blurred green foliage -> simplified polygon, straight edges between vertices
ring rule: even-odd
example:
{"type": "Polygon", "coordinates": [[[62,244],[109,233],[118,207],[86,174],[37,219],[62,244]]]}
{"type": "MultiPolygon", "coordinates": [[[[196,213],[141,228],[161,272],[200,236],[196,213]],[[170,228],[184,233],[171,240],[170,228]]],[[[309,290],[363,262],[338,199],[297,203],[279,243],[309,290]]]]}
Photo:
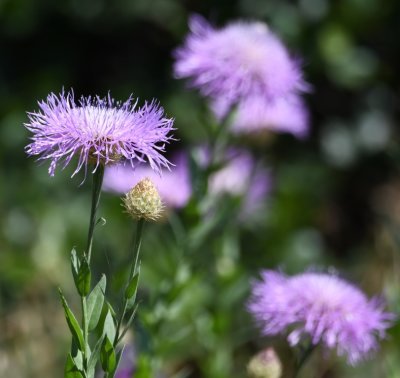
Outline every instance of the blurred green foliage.
{"type": "MultiPolygon", "coordinates": [[[[169,377],[243,377],[248,359],[266,345],[274,345],[287,365],[293,358],[285,342],[261,338],[244,307],[250,282],[261,268],[282,268],[291,274],[311,266],[336,268],[372,296],[383,291],[392,311],[400,311],[399,249],[400,199],[398,129],[399,107],[399,62],[400,2],[393,0],[303,0],[293,1],[271,0],[198,1],[158,0],[69,0],[58,2],[47,0],[1,0],[0,5],[0,375],[18,378],[61,376],[63,360],[69,342],[56,287],[62,285],[72,307],[77,308],[69,266],[69,252],[73,246],[84,249],[90,206],[90,179],[80,186],[83,176],[70,179],[71,166],[50,179],[45,162],[41,167],[23,153],[29,135],[22,125],[27,120],[25,112],[36,110],[38,101],[49,93],[71,88],[79,95],[112,93],[116,99],[125,99],[131,92],[142,100],[157,98],[176,122],[178,141],[169,147],[170,151],[205,141],[207,134],[204,125],[208,120],[206,105],[194,92],[188,92],[184,84],[173,79],[171,51],[185,38],[188,14],[199,12],[218,25],[239,18],[259,19],[268,23],[303,61],[305,74],[313,89],[307,97],[312,116],[312,132],[306,141],[298,141],[287,135],[279,135],[266,145],[247,144],[273,169],[274,185],[265,215],[255,226],[234,221],[235,206],[227,201],[212,226],[200,223],[195,207],[190,206],[179,214],[172,214],[163,224],[146,226],[142,252],[141,305],[134,334],[143,371],[159,371],[169,377]]],[[[102,273],[113,274],[113,291],[122,290],[134,226],[123,212],[118,198],[104,193],[101,213],[107,220],[95,242],[94,273],[96,281],[102,273]]],[[[310,363],[323,377],[400,377],[400,328],[396,325],[377,356],[356,368],[350,368],[332,358],[322,365],[317,357],[310,363]]]]}

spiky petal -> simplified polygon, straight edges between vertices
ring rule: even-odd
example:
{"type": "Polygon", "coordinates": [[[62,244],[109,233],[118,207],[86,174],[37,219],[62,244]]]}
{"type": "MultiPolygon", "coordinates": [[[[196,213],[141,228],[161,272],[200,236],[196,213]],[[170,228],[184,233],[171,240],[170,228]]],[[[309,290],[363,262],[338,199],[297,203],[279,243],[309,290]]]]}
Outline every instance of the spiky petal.
{"type": "MultiPolygon", "coordinates": [[[[231,130],[237,134],[254,134],[258,135],[267,132],[283,132],[290,133],[299,138],[307,137],[309,126],[308,117],[308,111],[300,97],[295,95],[278,98],[270,102],[264,97],[258,95],[246,98],[239,102],[236,107],[231,126],[231,130]]],[[[224,99],[220,99],[212,104],[212,109],[218,120],[222,119],[226,116],[230,109],[230,103],[224,99]]]]}
{"type": "Polygon", "coordinates": [[[164,117],[164,111],[156,102],[146,103],[141,107],[137,107],[137,102],[132,97],[122,103],[114,101],[110,96],[105,98],[93,97],[82,97],[76,103],[72,91],[66,94],[64,92],[58,95],[51,93],[46,100],[39,102],[40,111],[28,113],[29,122],[25,124],[26,128],[32,132],[31,142],[26,148],[28,155],[39,156],[39,160],[50,160],[49,174],[53,176],[57,166],[61,161],[64,167],[68,165],[75,155],[79,160],[73,176],[84,166],[86,170],[89,163],[93,163],[95,169],[100,164],[106,165],[124,158],[133,166],[137,163],[147,161],[155,171],[159,171],[162,166],[169,167],[169,162],[162,154],[165,146],[172,138],[173,120],[164,117]]]}
{"type": "Polygon", "coordinates": [[[175,51],[176,62],[174,68],[176,78],[189,78],[192,85],[200,90],[202,94],[215,100],[223,98],[230,104],[234,104],[250,96],[261,96],[269,100],[279,97],[284,97],[307,88],[297,62],[291,58],[284,45],[264,23],[258,22],[233,22],[220,29],[216,29],[200,16],[194,14],[189,21],[189,25],[191,32],[187,37],[185,43],[175,51]]]}
{"type": "Polygon", "coordinates": [[[338,354],[346,356],[349,363],[354,365],[378,348],[378,339],[384,338],[386,329],[391,325],[395,315],[384,312],[382,302],[375,298],[369,300],[361,290],[333,274],[308,272],[289,277],[279,272],[267,270],[262,273],[262,280],[253,284],[252,293],[248,308],[260,325],[265,335],[272,335],[288,333],[288,341],[293,346],[297,345],[303,338],[309,338],[312,344],[320,344],[329,349],[337,349],[338,354]]]}

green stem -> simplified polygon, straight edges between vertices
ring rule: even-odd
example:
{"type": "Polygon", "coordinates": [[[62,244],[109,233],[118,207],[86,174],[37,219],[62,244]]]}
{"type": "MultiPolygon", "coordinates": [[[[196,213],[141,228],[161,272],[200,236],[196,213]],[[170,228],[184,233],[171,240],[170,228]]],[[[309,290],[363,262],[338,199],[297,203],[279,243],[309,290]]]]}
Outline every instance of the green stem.
{"type": "Polygon", "coordinates": [[[130,281],[136,272],[140,250],[142,238],[143,229],[144,229],[145,220],[143,219],[139,219],[137,223],[136,231],[136,235],[134,240],[134,244],[132,254],[132,263],[129,278],[130,281]]]}
{"type": "MultiPolygon", "coordinates": [[[[132,262],[128,279],[127,284],[128,286],[133,277],[136,272],[138,263],[143,231],[145,222],[144,219],[139,219],[137,223],[135,236],[134,239],[132,251],[132,262]]],[[[123,310],[120,318],[117,325],[116,336],[114,342],[114,347],[117,345],[121,338],[124,333],[120,334],[120,330],[121,326],[126,314],[128,302],[124,295],[123,306],[123,310]]]]}
{"type": "Polygon", "coordinates": [[[210,144],[211,148],[210,155],[210,165],[212,168],[215,164],[220,162],[221,158],[224,159],[224,152],[229,140],[229,133],[227,130],[232,119],[232,116],[236,109],[236,106],[233,105],[227,112],[225,116],[221,120],[215,133],[210,139],[210,144]]]}
{"type": "Polygon", "coordinates": [[[104,166],[100,164],[93,175],[91,212],[90,219],[88,235],[86,253],[88,262],[90,265],[92,247],[93,243],[93,236],[94,230],[96,223],[96,215],[100,200],[101,190],[104,174],[104,166]]]}
{"type": "Polygon", "coordinates": [[[82,315],[82,326],[83,330],[84,346],[83,357],[84,365],[84,369],[86,370],[87,369],[88,357],[88,332],[87,311],[87,306],[86,297],[81,297],[82,315]]]}
{"type": "Polygon", "coordinates": [[[302,368],[308,360],[313,352],[317,346],[310,343],[310,345],[304,350],[303,351],[299,359],[298,360],[295,371],[293,377],[293,378],[297,378],[299,375],[302,368]]]}
{"type": "MultiPolygon", "coordinates": [[[[104,174],[104,165],[99,165],[96,170],[93,174],[92,185],[92,198],[90,219],[87,243],[86,253],[85,253],[88,264],[90,265],[92,245],[93,245],[93,235],[96,224],[96,215],[100,200],[101,190],[104,174]]],[[[82,323],[84,343],[83,360],[85,372],[86,372],[89,355],[88,356],[89,338],[88,324],[87,313],[87,303],[86,296],[81,296],[82,318],[82,323]]]]}

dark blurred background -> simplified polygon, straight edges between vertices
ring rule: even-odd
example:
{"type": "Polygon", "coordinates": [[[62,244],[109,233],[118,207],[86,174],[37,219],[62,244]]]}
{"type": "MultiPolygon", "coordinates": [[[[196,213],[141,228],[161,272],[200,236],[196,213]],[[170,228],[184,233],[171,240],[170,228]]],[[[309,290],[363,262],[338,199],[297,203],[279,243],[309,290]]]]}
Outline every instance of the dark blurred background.
{"type": "MultiPolygon", "coordinates": [[[[259,269],[281,267],[288,273],[300,272],[310,266],[326,269],[332,266],[372,296],[383,292],[392,311],[399,311],[400,178],[399,173],[400,150],[398,144],[400,43],[400,2],[393,0],[300,0],[296,1],[266,0],[182,1],[172,0],[35,0],[0,0],[0,377],[61,377],[65,352],[68,346],[68,332],[57,296],[57,286],[61,285],[74,306],[75,295],[69,269],[69,252],[73,245],[84,248],[89,212],[90,180],[81,185],[83,176],[70,179],[72,166],[50,178],[47,174],[47,162],[41,166],[23,152],[30,136],[22,124],[27,121],[26,111],[34,111],[48,93],[73,88],[76,95],[105,95],[110,91],[115,99],[125,99],[132,93],[142,101],[157,98],[170,116],[175,118],[177,141],[168,147],[168,151],[205,141],[206,134],[202,124],[207,105],[198,95],[173,78],[171,52],[183,39],[188,30],[187,19],[193,12],[200,13],[217,26],[238,18],[265,21],[303,62],[306,80],[313,86],[306,98],[311,114],[311,132],[308,139],[300,141],[288,135],[278,135],[267,145],[250,146],[270,164],[274,179],[274,188],[268,200],[268,213],[264,222],[255,228],[237,225],[222,233],[211,235],[204,248],[226,248],[233,257],[233,272],[224,273],[225,257],[216,256],[216,271],[221,273],[214,282],[207,282],[206,270],[196,271],[176,246],[168,225],[150,226],[143,244],[143,310],[138,325],[142,348],[160,360],[157,369],[172,377],[243,377],[247,359],[268,343],[258,336],[242,305],[236,320],[229,317],[246,298],[249,277],[256,276],[259,269]],[[161,238],[157,243],[151,236],[153,231],[161,238]]],[[[134,224],[122,213],[118,197],[104,193],[102,211],[107,223],[96,245],[95,272],[119,272],[124,264],[134,224]]],[[[400,328],[394,327],[375,359],[354,369],[331,362],[320,375],[328,377],[400,377],[400,328]]],[[[287,346],[278,342],[277,348],[288,354],[287,346]]],[[[121,285],[116,273],[114,287],[121,285]]]]}

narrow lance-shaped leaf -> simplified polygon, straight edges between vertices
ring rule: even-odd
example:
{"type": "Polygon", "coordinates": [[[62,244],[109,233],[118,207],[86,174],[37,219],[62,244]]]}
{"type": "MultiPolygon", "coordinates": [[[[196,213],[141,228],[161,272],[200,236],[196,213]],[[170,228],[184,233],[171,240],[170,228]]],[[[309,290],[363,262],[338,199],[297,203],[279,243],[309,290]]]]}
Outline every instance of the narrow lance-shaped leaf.
{"type": "Polygon", "coordinates": [[[103,329],[103,336],[107,336],[108,339],[114,343],[116,333],[116,329],[114,320],[113,315],[109,307],[108,310],[104,320],[103,329]]]}
{"type": "Polygon", "coordinates": [[[130,316],[125,326],[125,328],[121,335],[119,336],[117,341],[119,342],[124,336],[129,329],[133,321],[137,311],[139,304],[139,302],[135,307],[130,316]]]}
{"type": "Polygon", "coordinates": [[[78,292],[80,296],[84,297],[88,295],[90,291],[91,279],[91,273],[89,265],[87,260],[85,256],[84,255],[81,261],[78,273],[77,283],[76,284],[78,292]]]}
{"type": "Polygon", "coordinates": [[[140,275],[140,265],[138,269],[138,270],[134,275],[131,280],[128,284],[125,291],[125,298],[127,301],[127,309],[129,309],[133,308],[135,304],[138,286],[140,275]]]}
{"type": "Polygon", "coordinates": [[[71,355],[69,354],[68,354],[64,372],[64,378],[84,378],[84,376],[82,372],[78,369],[73,360],[71,355]]]}
{"type": "Polygon", "coordinates": [[[75,284],[76,288],[77,287],[78,275],[80,264],[79,258],[78,257],[75,248],[73,248],[71,252],[71,268],[75,284]]]}
{"type": "Polygon", "coordinates": [[[106,335],[103,341],[100,353],[100,359],[103,370],[107,372],[111,372],[115,370],[116,364],[116,356],[115,351],[113,345],[106,335]]]}
{"type": "Polygon", "coordinates": [[[114,378],[120,362],[121,360],[121,358],[125,348],[125,345],[124,345],[121,350],[117,353],[116,358],[116,363],[114,368],[112,372],[109,373],[109,378],[114,378]]]}
{"type": "Polygon", "coordinates": [[[94,375],[95,368],[99,357],[100,349],[104,340],[104,336],[102,336],[97,342],[93,350],[88,363],[87,368],[89,376],[90,376],[92,372],[94,375]]]}
{"type": "Polygon", "coordinates": [[[107,276],[103,275],[88,297],[87,304],[87,310],[88,330],[91,331],[95,329],[99,321],[101,314],[102,309],[104,302],[104,295],[106,288],[106,277],[107,276]]]}
{"type": "Polygon", "coordinates": [[[91,273],[89,265],[87,261],[86,256],[84,256],[80,259],[77,255],[76,250],[72,248],[71,255],[71,268],[73,275],[75,285],[78,292],[80,296],[87,296],[90,290],[91,277],[91,273]]]}
{"type": "Polygon", "coordinates": [[[78,369],[82,371],[84,370],[83,363],[83,353],[79,348],[79,347],[75,338],[72,338],[71,349],[71,353],[70,353],[73,360],[78,369]]]}
{"type": "Polygon", "coordinates": [[[79,349],[83,351],[84,349],[84,341],[83,334],[78,322],[75,317],[73,313],[70,309],[64,297],[60,288],[59,287],[59,292],[63,307],[64,307],[65,316],[67,321],[68,326],[73,336],[78,344],[79,349]]]}

